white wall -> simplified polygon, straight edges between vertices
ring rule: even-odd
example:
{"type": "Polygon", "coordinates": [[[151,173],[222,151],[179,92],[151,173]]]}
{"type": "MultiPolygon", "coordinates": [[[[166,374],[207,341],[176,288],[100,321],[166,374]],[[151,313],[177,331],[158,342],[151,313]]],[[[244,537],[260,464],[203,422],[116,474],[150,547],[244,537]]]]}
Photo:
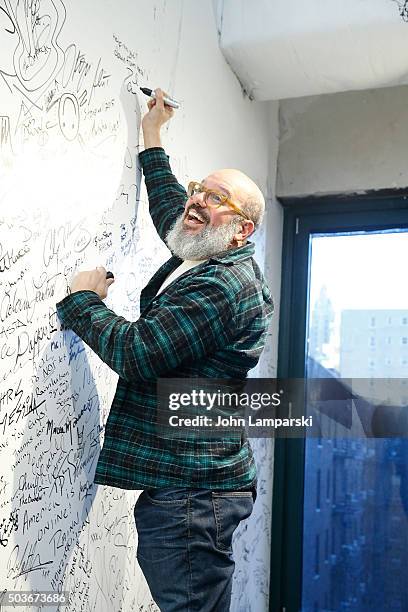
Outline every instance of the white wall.
{"type": "MultiPolygon", "coordinates": [[[[0,218],[1,296],[0,445],[4,459],[0,476],[2,536],[1,588],[20,590],[71,590],[67,612],[94,609],[104,612],[154,609],[136,561],[136,535],[133,522],[133,509],[138,493],[90,485],[116,378],[92,353],[56,329],[55,306],[73,272],[100,264],[113,270],[117,279],[107,304],[131,320],[138,317],[138,292],[169,253],[157,238],[147,212],[146,196],[136,163],[140,117],[146,109],[146,99],[138,93],[138,85],[161,86],[182,101],[182,107],[166,130],[163,140],[178,179],[199,178],[220,167],[236,167],[248,173],[260,186],[268,197],[267,230],[257,238],[258,259],[265,268],[279,308],[281,214],[273,197],[278,139],[277,105],[257,104],[242,96],[241,89],[219,50],[211,1],[161,0],[81,1],[64,5],[61,0],[38,0],[39,14],[27,17],[16,0],[0,4],[3,29],[0,38],[0,103],[1,111],[0,218]],[[45,422],[50,420],[59,425],[71,425],[65,433],[46,434],[45,422]],[[25,26],[31,31],[31,54],[24,45],[25,26]],[[72,107],[51,103],[64,95],[72,107]],[[38,299],[38,285],[52,287],[38,299]],[[27,406],[20,411],[20,390],[27,406]],[[44,403],[30,414],[29,406],[44,403]],[[45,374],[51,363],[55,376],[45,374]],[[67,75],[62,67],[72,66],[72,73],[67,75]],[[52,27],[44,28],[49,18],[52,27]]],[[[268,598],[271,461],[271,447],[263,442],[256,451],[262,485],[253,516],[237,535],[237,567],[232,610],[264,612],[268,598]]],[[[277,318],[276,314],[262,371],[274,371],[276,356],[277,318]]]]}
{"type": "Polygon", "coordinates": [[[277,186],[278,196],[295,196],[363,191],[390,188],[405,188],[408,184],[408,172],[406,162],[406,153],[408,149],[408,86],[310,97],[282,101],[280,107],[280,141],[277,186]]]}
{"type": "MultiPolygon", "coordinates": [[[[232,612],[264,612],[268,611],[269,590],[271,531],[271,514],[273,475],[274,443],[272,438],[251,439],[251,444],[254,451],[258,473],[258,496],[251,519],[237,530],[234,545],[237,563],[234,579],[232,612]]],[[[264,223],[259,232],[256,247],[256,259],[263,267],[265,276],[274,298],[275,308],[266,346],[258,365],[250,375],[254,377],[274,378],[277,374],[278,329],[280,305],[281,259],[283,213],[275,198],[275,183],[279,136],[278,119],[278,103],[270,103],[267,127],[269,134],[268,150],[269,172],[267,191],[267,205],[264,223]]]]}

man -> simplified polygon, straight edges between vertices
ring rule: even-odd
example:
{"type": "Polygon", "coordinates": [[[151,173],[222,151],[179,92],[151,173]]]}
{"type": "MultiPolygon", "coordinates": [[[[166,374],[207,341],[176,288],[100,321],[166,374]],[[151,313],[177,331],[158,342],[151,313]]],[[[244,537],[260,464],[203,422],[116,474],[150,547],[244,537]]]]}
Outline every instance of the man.
{"type": "Polygon", "coordinates": [[[137,322],[130,322],[112,312],[102,303],[113,280],[107,279],[105,268],[79,273],[72,282],[71,294],[57,305],[60,320],[85,341],[119,376],[117,390],[106,425],[104,443],[95,472],[95,482],[124,489],[143,489],[134,509],[138,538],[137,558],[149,585],[153,597],[163,612],[198,610],[204,612],[229,611],[234,563],[232,556],[232,536],[239,522],[251,514],[256,493],[256,469],[251,449],[244,435],[233,443],[228,439],[168,439],[156,434],[156,382],[161,377],[245,379],[249,369],[255,366],[264,346],[268,324],[273,311],[273,302],[262,275],[253,259],[254,245],[247,240],[261,220],[265,205],[262,193],[252,180],[237,170],[221,170],[210,175],[201,183],[190,184],[189,196],[173,175],[160,139],[160,129],[175,112],[164,104],[162,91],[158,89],[142,122],[145,149],[140,155],[147,188],[151,215],[160,237],[165,241],[174,255],[156,273],[141,293],[141,315],[137,322]]]}

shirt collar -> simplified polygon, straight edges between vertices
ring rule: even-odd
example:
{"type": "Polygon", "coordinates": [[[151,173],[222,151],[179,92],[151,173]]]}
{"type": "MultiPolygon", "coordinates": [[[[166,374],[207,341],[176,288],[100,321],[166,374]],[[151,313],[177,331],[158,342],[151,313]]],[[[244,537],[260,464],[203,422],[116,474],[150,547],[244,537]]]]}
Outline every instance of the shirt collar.
{"type": "Polygon", "coordinates": [[[226,265],[233,265],[244,260],[251,258],[253,256],[255,249],[255,244],[249,241],[244,246],[231,249],[222,252],[209,258],[209,261],[220,263],[226,265]]]}

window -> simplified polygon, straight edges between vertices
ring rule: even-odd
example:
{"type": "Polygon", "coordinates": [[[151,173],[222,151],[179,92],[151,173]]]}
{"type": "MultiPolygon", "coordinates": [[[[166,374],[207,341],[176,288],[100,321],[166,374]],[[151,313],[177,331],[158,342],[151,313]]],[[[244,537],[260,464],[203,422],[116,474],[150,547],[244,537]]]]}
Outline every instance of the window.
{"type": "Polygon", "coordinates": [[[318,576],[320,572],[320,544],[320,537],[318,533],[315,538],[315,566],[314,571],[315,569],[315,575],[318,576]]]}
{"type": "Polygon", "coordinates": [[[331,554],[334,555],[336,554],[336,527],[334,523],[332,523],[331,526],[331,554]]]}
{"type": "MultiPolygon", "coordinates": [[[[278,546],[272,547],[270,594],[271,609],[303,610],[313,612],[315,603],[319,611],[351,608],[361,611],[371,601],[378,610],[406,609],[406,579],[403,571],[390,571],[394,558],[399,559],[401,568],[408,567],[408,548],[401,546],[388,546],[391,521],[395,515],[407,520],[398,491],[388,508],[382,501],[394,468],[387,455],[387,442],[363,437],[356,446],[355,436],[344,445],[337,433],[338,426],[335,422],[331,445],[327,437],[322,449],[318,449],[318,440],[310,438],[300,445],[283,439],[276,447],[274,468],[276,483],[274,506],[276,517],[271,528],[278,546]],[[381,528],[372,534],[374,506],[381,528]],[[286,484],[283,503],[280,495],[282,482],[286,484]],[[360,515],[364,518],[362,533],[358,532],[360,515]],[[381,580],[370,580],[374,569],[381,580]],[[282,572],[272,571],[280,564],[282,572]],[[377,556],[381,545],[382,556],[377,556]]],[[[329,340],[323,340],[325,312],[320,313],[322,336],[318,340],[325,353],[324,362],[319,364],[329,377],[373,379],[377,374],[382,378],[395,374],[407,379],[400,396],[408,396],[408,371],[399,365],[403,357],[408,358],[408,323],[402,327],[402,317],[408,318],[408,308],[403,284],[394,280],[404,278],[404,266],[408,256],[408,201],[393,201],[394,210],[388,209],[388,201],[364,201],[357,213],[359,202],[349,201],[346,215],[344,202],[321,206],[313,202],[297,202],[285,208],[285,227],[282,284],[286,307],[282,312],[281,329],[296,328],[296,333],[286,335],[279,349],[279,374],[283,377],[306,377],[313,356],[307,346],[313,319],[313,307],[323,282],[327,284],[334,319],[329,340]],[[393,366],[381,372],[387,358],[392,360],[393,366]],[[296,217],[299,221],[295,237],[296,217]]]]}
{"type": "Polygon", "coordinates": [[[326,528],[325,533],[325,562],[328,562],[329,558],[329,530],[330,529],[326,528]]]}

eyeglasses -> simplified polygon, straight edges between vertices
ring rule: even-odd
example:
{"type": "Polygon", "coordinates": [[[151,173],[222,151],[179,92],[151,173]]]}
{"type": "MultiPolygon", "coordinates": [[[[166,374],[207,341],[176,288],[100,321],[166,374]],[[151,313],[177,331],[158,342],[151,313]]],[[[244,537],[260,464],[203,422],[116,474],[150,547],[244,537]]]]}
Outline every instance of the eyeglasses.
{"type": "Polygon", "coordinates": [[[227,195],[218,192],[214,190],[205,188],[201,183],[195,181],[191,181],[188,185],[187,193],[189,197],[197,194],[204,193],[204,201],[209,205],[218,208],[223,205],[226,204],[231,208],[238,214],[247,219],[247,215],[236,205],[229,199],[227,195]]]}

